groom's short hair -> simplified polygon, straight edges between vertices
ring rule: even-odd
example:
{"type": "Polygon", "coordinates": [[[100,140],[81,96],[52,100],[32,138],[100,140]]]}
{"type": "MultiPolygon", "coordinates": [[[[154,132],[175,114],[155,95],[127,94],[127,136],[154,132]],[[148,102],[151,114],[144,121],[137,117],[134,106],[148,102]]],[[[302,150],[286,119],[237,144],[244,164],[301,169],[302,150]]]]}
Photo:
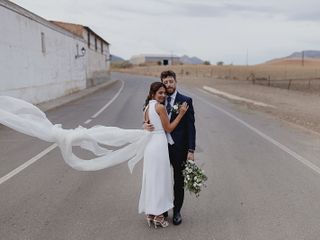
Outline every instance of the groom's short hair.
{"type": "Polygon", "coordinates": [[[161,72],[161,73],[160,77],[161,81],[166,78],[169,77],[173,77],[174,79],[175,80],[176,80],[176,76],[175,72],[172,71],[172,70],[169,70],[165,71],[161,72]]]}

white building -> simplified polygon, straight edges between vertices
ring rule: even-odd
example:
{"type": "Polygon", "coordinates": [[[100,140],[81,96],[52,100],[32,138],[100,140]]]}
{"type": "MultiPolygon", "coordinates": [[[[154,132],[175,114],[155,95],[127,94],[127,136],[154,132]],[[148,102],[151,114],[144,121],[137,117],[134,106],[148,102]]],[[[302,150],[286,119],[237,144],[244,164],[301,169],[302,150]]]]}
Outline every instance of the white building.
{"type": "Polygon", "coordinates": [[[179,57],[175,55],[155,54],[139,54],[141,55],[136,55],[131,57],[130,62],[135,65],[167,65],[180,64],[180,57],[179,57]]]}
{"type": "MultiPolygon", "coordinates": [[[[90,34],[86,35],[90,37],[90,50],[88,50],[88,44],[87,39],[64,29],[46,20],[11,2],[4,0],[0,0],[0,30],[1,34],[0,45],[0,95],[8,95],[24,99],[33,103],[43,102],[52,99],[86,88],[87,85],[96,84],[89,79],[101,72],[109,71],[109,45],[99,53],[99,46],[93,45],[94,51],[92,51],[91,40],[95,45],[96,37],[88,27],[90,34]],[[83,55],[81,49],[84,49],[85,53],[83,55]]],[[[101,44],[100,48],[105,45],[101,44]]]]}
{"type": "MultiPolygon", "coordinates": [[[[86,68],[87,76],[87,86],[91,86],[95,85],[99,83],[105,79],[105,74],[109,75],[106,77],[110,77],[110,49],[109,48],[110,44],[97,34],[91,29],[89,27],[77,24],[62,22],[55,21],[51,21],[51,22],[80,37],[84,39],[87,44],[86,52],[87,58],[86,56],[87,62],[86,68]]],[[[81,48],[77,50],[81,53],[81,48]]]]}

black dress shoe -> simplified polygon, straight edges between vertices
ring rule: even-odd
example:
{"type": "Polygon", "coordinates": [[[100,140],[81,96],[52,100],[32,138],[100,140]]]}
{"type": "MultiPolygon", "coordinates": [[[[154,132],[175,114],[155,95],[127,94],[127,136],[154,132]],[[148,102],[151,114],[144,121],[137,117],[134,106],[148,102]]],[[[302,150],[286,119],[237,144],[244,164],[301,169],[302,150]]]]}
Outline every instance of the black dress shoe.
{"type": "Polygon", "coordinates": [[[182,218],[180,212],[176,212],[178,213],[174,213],[173,218],[173,223],[174,225],[178,225],[181,224],[182,220],[182,218]]]}
{"type": "Polygon", "coordinates": [[[168,211],[167,211],[163,213],[163,215],[166,219],[168,216],[168,211]]]}

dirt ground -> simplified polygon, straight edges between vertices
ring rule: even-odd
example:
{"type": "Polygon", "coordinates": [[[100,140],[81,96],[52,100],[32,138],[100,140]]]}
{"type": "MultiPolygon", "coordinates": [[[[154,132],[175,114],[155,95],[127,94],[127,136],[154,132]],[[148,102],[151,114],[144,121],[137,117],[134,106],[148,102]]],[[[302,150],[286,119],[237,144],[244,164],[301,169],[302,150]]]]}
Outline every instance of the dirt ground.
{"type": "Polygon", "coordinates": [[[182,79],[180,80],[186,83],[198,87],[208,86],[219,90],[225,92],[238,96],[261,102],[275,106],[275,108],[263,107],[241,101],[231,100],[241,104],[245,104],[248,108],[265,112],[273,115],[282,119],[306,128],[314,131],[320,133],[320,93],[309,93],[301,91],[290,90],[258,85],[254,85],[250,82],[246,81],[220,80],[204,79],[182,79]]]}
{"type": "MultiPolygon", "coordinates": [[[[254,85],[249,81],[230,80],[223,79],[201,78],[181,76],[177,75],[178,81],[182,82],[186,84],[200,88],[204,86],[208,86],[227,93],[272,105],[276,108],[257,106],[253,104],[241,101],[233,100],[229,100],[239,104],[246,105],[248,108],[268,113],[273,115],[281,119],[313,131],[320,134],[320,91],[310,92],[283,89],[279,88],[260,85],[254,85]]],[[[127,70],[123,72],[141,74],[141,72],[127,70]]],[[[153,72],[146,74],[147,75],[156,76],[153,72]]]]}

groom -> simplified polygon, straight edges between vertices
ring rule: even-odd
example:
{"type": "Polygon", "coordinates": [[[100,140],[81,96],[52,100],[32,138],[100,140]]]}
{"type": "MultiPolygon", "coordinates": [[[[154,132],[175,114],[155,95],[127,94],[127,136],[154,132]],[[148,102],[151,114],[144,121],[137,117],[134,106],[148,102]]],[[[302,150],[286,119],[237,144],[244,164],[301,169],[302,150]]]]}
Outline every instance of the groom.
{"type": "MultiPolygon", "coordinates": [[[[167,89],[167,96],[165,104],[171,123],[176,118],[177,114],[173,109],[173,107],[186,101],[189,107],[185,115],[175,129],[171,133],[174,143],[173,145],[168,144],[170,161],[174,171],[174,201],[173,220],[173,224],[178,225],[182,223],[182,217],[180,211],[182,207],[184,198],[184,178],[182,172],[186,160],[194,160],[195,140],[196,136],[194,110],[191,98],[181,94],[177,90],[177,85],[176,74],[172,70],[167,71],[163,71],[160,76],[161,80],[165,85],[167,89]]],[[[152,129],[151,123],[149,126],[145,126],[146,129],[152,129]]],[[[169,213],[165,212],[163,216],[167,217],[169,213]]]]}

